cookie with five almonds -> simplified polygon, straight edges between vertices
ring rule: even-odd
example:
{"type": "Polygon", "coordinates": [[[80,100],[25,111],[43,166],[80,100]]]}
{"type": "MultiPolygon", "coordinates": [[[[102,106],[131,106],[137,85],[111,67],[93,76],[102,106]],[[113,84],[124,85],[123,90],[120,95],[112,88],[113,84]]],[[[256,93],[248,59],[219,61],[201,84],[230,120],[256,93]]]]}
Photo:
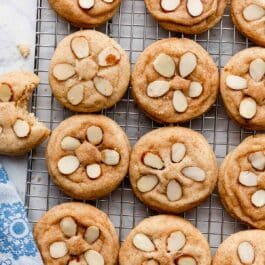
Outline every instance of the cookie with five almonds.
{"type": "Polygon", "coordinates": [[[176,127],[166,127],[151,131],[139,139],[132,150],[129,171],[130,179],[133,190],[136,196],[142,201],[150,207],[161,212],[181,213],[190,209],[198,205],[202,202],[210,195],[214,188],[216,183],[218,174],[216,158],[211,148],[204,137],[200,134],[188,128],[176,127]]]}
{"type": "Polygon", "coordinates": [[[65,203],[54,207],[47,212],[38,222],[34,228],[34,236],[43,259],[44,263],[47,265],[56,265],[60,264],[75,265],[116,265],[117,263],[119,248],[119,244],[118,237],[111,222],[106,214],[93,206],[82,203],[73,202],[69,203],[65,203]]]}

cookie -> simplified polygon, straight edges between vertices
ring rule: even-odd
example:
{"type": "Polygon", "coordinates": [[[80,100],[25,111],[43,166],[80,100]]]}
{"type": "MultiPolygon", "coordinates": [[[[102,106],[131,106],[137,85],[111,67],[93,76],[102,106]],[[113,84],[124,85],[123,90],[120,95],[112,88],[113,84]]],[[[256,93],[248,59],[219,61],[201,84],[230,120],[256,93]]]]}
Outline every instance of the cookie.
{"type": "Polygon", "coordinates": [[[156,210],[163,212],[181,213],[190,209],[196,206],[206,199],[214,189],[218,175],[216,158],[211,148],[204,137],[200,134],[188,128],[176,127],[167,127],[154,130],[146,134],[137,142],[132,151],[131,156],[129,172],[131,184],[134,192],[138,198],[150,207],[156,210]]]}
{"type": "Polygon", "coordinates": [[[125,133],[116,122],[104,116],[103,115],[79,115],[73,116],[65,120],[53,131],[47,146],[46,157],[49,172],[54,182],[58,185],[61,190],[73,198],[90,200],[107,195],[117,187],[123,179],[127,173],[129,164],[129,157],[130,147],[128,139],[125,133]]]}
{"type": "Polygon", "coordinates": [[[0,154],[13,156],[14,155],[21,155],[26,153],[37,146],[49,136],[50,131],[41,123],[36,119],[32,113],[28,113],[27,108],[28,101],[33,91],[38,85],[40,81],[39,77],[32,73],[28,72],[13,72],[1,75],[0,76],[0,154]]]}
{"type": "Polygon", "coordinates": [[[248,231],[243,231],[233,234],[226,239],[219,247],[213,259],[212,265],[221,265],[226,264],[224,265],[236,264],[240,265],[241,264],[251,264],[260,265],[264,264],[264,253],[265,235],[265,231],[261,230],[246,230],[248,231]]]}
{"type": "Polygon", "coordinates": [[[121,247],[119,255],[119,265],[166,265],[170,264],[183,265],[211,265],[211,258],[210,249],[208,243],[202,234],[189,222],[179,217],[171,215],[159,215],[147,218],[140,222],[130,233],[121,247]]]}
{"type": "Polygon", "coordinates": [[[264,181],[263,181],[265,170],[265,135],[260,134],[260,135],[251,136],[245,139],[238,147],[228,154],[222,163],[219,172],[218,187],[220,196],[224,206],[231,215],[256,228],[265,229],[265,198],[264,181]]]}
{"type": "Polygon", "coordinates": [[[47,212],[38,222],[34,228],[34,236],[43,259],[44,263],[47,265],[105,265],[116,265],[117,263],[119,248],[119,243],[117,235],[111,222],[105,213],[94,207],[83,203],[72,202],[70,203],[65,203],[54,207],[47,212]]]}
{"type": "Polygon", "coordinates": [[[128,55],[115,41],[104,34],[96,31],[88,30],[77,32],[66,37],[60,42],[52,58],[49,69],[49,80],[53,93],[57,100],[67,108],[76,112],[96,112],[112,106],[122,98],[127,89],[130,77],[130,65],[128,55]]]}
{"type": "Polygon", "coordinates": [[[154,120],[163,123],[174,123],[185,122],[201,115],[208,110],[215,101],[217,96],[219,81],[218,69],[208,53],[198,44],[192,40],[186,39],[169,38],[169,39],[160,40],[150,45],[139,57],[136,63],[132,76],[132,92],[136,102],[143,111],[154,120]]]}
{"type": "Polygon", "coordinates": [[[111,19],[118,9],[121,2],[121,0],[49,0],[50,6],[62,17],[74,25],[80,27],[86,28],[90,28],[101,25],[111,19]]]}
{"type": "Polygon", "coordinates": [[[246,49],[238,53],[232,57],[221,72],[221,76],[220,89],[223,101],[229,116],[237,122],[243,127],[252,130],[265,130],[265,88],[264,84],[265,64],[265,48],[255,47],[252,48],[246,49]]]}
{"type": "Polygon", "coordinates": [[[180,32],[188,34],[196,34],[201,33],[215,26],[221,19],[226,7],[227,0],[144,0],[147,8],[153,17],[157,20],[160,25],[166,29],[171,31],[180,32]]]}
{"type": "Polygon", "coordinates": [[[265,2],[261,0],[231,0],[231,15],[233,22],[238,30],[244,35],[251,40],[257,44],[265,47],[265,33],[264,29],[265,17],[265,2]]]}

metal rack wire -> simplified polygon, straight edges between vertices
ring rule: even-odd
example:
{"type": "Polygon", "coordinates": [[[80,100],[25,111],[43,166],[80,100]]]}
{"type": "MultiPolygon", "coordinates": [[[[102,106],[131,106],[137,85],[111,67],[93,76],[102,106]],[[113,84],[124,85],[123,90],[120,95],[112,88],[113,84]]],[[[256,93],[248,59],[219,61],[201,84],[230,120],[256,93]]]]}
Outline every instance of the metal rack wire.
{"type": "MultiPolygon", "coordinates": [[[[174,36],[192,38],[205,48],[212,56],[220,69],[232,55],[250,45],[247,40],[236,31],[230,19],[230,11],[228,6],[222,20],[219,24],[209,31],[199,35],[187,36],[166,31],[159,27],[146,10],[143,0],[123,0],[119,12],[105,25],[97,29],[116,39],[129,54],[133,66],[138,55],[150,44],[159,39],[174,36]]],[[[47,0],[37,0],[36,40],[35,63],[35,72],[41,77],[41,84],[32,97],[32,110],[50,129],[54,129],[61,121],[72,114],[66,110],[52,97],[48,82],[48,76],[47,71],[50,60],[58,42],[72,32],[78,30],[60,18],[50,9],[47,0]]],[[[44,157],[46,142],[44,144],[29,154],[28,161],[26,196],[25,205],[27,209],[29,220],[34,224],[43,213],[53,206],[71,199],[60,192],[50,179],[47,170],[44,157]]],[[[221,102],[218,98],[215,105],[204,115],[197,119],[183,125],[189,127],[203,134],[212,146],[219,162],[220,162],[227,153],[241,142],[243,138],[253,133],[242,129],[227,118],[221,102]]],[[[130,230],[144,217],[155,214],[134,197],[127,177],[119,188],[108,196],[91,203],[107,213],[115,226],[122,242],[130,230]]],[[[197,226],[209,241],[213,254],[222,240],[232,233],[245,228],[242,224],[234,220],[223,210],[216,192],[214,192],[208,200],[194,210],[184,213],[184,217],[197,226]]],[[[118,122],[126,132],[132,145],[145,133],[157,127],[162,126],[152,121],[139,111],[132,98],[129,90],[121,101],[112,108],[104,111],[103,113],[118,122]]]]}

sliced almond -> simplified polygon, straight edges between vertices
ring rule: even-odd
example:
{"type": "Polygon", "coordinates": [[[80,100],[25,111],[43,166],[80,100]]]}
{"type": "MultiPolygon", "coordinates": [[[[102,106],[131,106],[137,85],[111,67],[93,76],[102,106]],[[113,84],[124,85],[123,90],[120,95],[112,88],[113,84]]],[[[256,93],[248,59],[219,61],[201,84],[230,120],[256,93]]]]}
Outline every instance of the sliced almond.
{"type": "Polygon", "coordinates": [[[156,154],[149,152],[148,152],[144,155],[143,162],[144,164],[149,167],[156,169],[162,169],[164,167],[164,163],[160,157],[156,154]]]}
{"type": "Polygon", "coordinates": [[[257,191],[252,195],[251,200],[254,206],[258,207],[259,208],[264,206],[265,204],[265,190],[259,190],[257,191]]]}
{"type": "Polygon", "coordinates": [[[68,151],[72,151],[78,148],[81,144],[81,142],[77,139],[73,137],[67,136],[65,137],[64,137],[61,143],[61,148],[64,150],[68,151]]]}
{"type": "Polygon", "coordinates": [[[147,88],[147,94],[149,97],[156,98],[160,97],[164,95],[169,91],[170,87],[170,83],[168,81],[158,80],[149,84],[147,88]]]}
{"type": "Polygon", "coordinates": [[[195,17],[201,15],[203,11],[203,5],[201,1],[202,0],[188,0],[187,3],[187,9],[190,15],[195,17]]]}
{"type": "Polygon", "coordinates": [[[106,3],[113,3],[115,1],[113,0],[102,0],[106,3]]]}
{"type": "Polygon", "coordinates": [[[93,81],[94,81],[94,84],[97,91],[104,96],[108,97],[112,95],[113,91],[113,89],[112,85],[110,81],[102,77],[95,77],[93,81]]]}
{"type": "Polygon", "coordinates": [[[155,247],[153,243],[149,237],[142,233],[139,233],[134,236],[133,241],[134,246],[140,250],[147,252],[150,252],[155,250],[155,247]]]}
{"type": "Polygon", "coordinates": [[[161,6],[163,10],[168,12],[173,11],[179,6],[180,2],[180,0],[161,0],[161,6]]]}
{"type": "Polygon", "coordinates": [[[168,183],[166,193],[167,193],[167,197],[169,201],[178,201],[182,196],[182,189],[179,183],[176,180],[172,180],[168,183]]]}
{"type": "Polygon", "coordinates": [[[117,151],[110,149],[106,149],[102,151],[101,156],[102,154],[102,159],[103,163],[107,164],[105,165],[113,166],[118,165],[120,160],[120,155],[117,151]]]}
{"type": "Polygon", "coordinates": [[[4,83],[0,84],[0,102],[9,102],[11,100],[13,93],[11,87],[7,84],[4,83]]]}
{"type": "Polygon", "coordinates": [[[197,60],[196,56],[192,53],[190,52],[186,52],[188,53],[183,54],[180,59],[179,66],[179,70],[180,76],[184,78],[191,74],[193,72],[197,65],[197,60]]]}
{"type": "Polygon", "coordinates": [[[26,121],[19,119],[17,119],[13,126],[13,129],[17,137],[22,138],[27,137],[29,135],[30,131],[30,126],[26,121]]]}
{"type": "Polygon", "coordinates": [[[259,58],[254,60],[250,63],[249,72],[249,73],[253,80],[257,82],[261,81],[263,79],[265,72],[265,62],[261,59],[259,58]]]}
{"type": "Polygon", "coordinates": [[[58,64],[54,66],[53,70],[53,74],[56,79],[60,81],[64,81],[68,79],[74,75],[75,75],[75,70],[73,66],[69,64],[65,63],[61,63],[63,64],[58,64]]]}
{"type": "Polygon", "coordinates": [[[80,36],[72,39],[71,44],[71,48],[73,52],[76,56],[76,57],[80,59],[85,58],[89,56],[89,45],[87,39],[84,37],[80,36]]]}
{"type": "Polygon", "coordinates": [[[137,182],[137,187],[139,191],[145,193],[143,192],[148,192],[154,189],[156,185],[157,185],[159,181],[157,176],[153,175],[145,175],[147,176],[142,176],[137,182]]]}
{"type": "Polygon", "coordinates": [[[91,126],[87,129],[87,133],[86,131],[88,141],[94,145],[97,145],[101,143],[103,139],[103,132],[101,128],[97,126],[91,126]]]}
{"type": "Polygon", "coordinates": [[[94,179],[98,178],[101,174],[101,168],[99,164],[90,164],[92,165],[87,165],[86,170],[87,176],[92,179],[94,179]]]}
{"type": "Polygon", "coordinates": [[[101,66],[111,66],[117,64],[120,60],[121,56],[119,51],[116,48],[112,47],[108,47],[99,53],[98,58],[98,64],[101,66]]]}
{"type": "Polygon", "coordinates": [[[192,257],[184,256],[185,257],[180,257],[177,262],[177,265],[195,265],[197,264],[196,260],[192,257]]]}
{"type": "Polygon", "coordinates": [[[187,167],[182,170],[182,174],[186,177],[187,177],[195,181],[200,182],[204,181],[206,177],[205,174],[205,173],[201,168],[194,166],[190,166],[192,167],[187,167]]]}
{"type": "Polygon", "coordinates": [[[244,18],[248,21],[253,21],[258,20],[264,16],[265,14],[265,10],[260,6],[254,4],[250,4],[243,10],[243,14],[244,18]]]}
{"type": "Polygon", "coordinates": [[[57,259],[65,256],[68,252],[68,250],[65,242],[61,241],[57,242],[55,242],[50,245],[49,252],[50,250],[50,255],[52,258],[57,259]]]}
{"type": "Polygon", "coordinates": [[[79,6],[84,9],[89,9],[93,7],[95,3],[94,0],[79,0],[79,6]]]}
{"type": "Polygon", "coordinates": [[[244,171],[240,172],[239,178],[239,182],[243,185],[249,187],[253,187],[257,186],[258,180],[258,176],[255,174],[249,171],[244,171]]]}
{"type": "Polygon", "coordinates": [[[98,252],[94,250],[89,250],[87,251],[86,251],[84,255],[85,257],[85,259],[88,265],[103,265],[105,264],[103,256],[98,252]]]}
{"type": "Polygon", "coordinates": [[[239,76],[235,75],[228,75],[226,78],[226,85],[230,88],[234,90],[239,90],[246,89],[247,87],[247,80],[239,76]]]}
{"type": "Polygon", "coordinates": [[[77,225],[75,221],[72,217],[66,217],[62,219],[60,223],[60,227],[62,231],[67,237],[71,237],[76,235],[77,229],[77,225]]]}
{"type": "Polygon", "coordinates": [[[156,72],[163,76],[168,78],[172,77],[175,73],[175,68],[176,68],[174,60],[168,55],[164,53],[160,53],[156,58],[153,63],[154,68],[156,72]]]}
{"type": "Polygon", "coordinates": [[[69,102],[73,105],[77,105],[81,103],[83,101],[84,95],[84,88],[83,84],[77,84],[70,88],[67,94],[67,98],[69,102]]]}
{"type": "Polygon", "coordinates": [[[199,97],[202,93],[203,89],[202,85],[198,82],[191,82],[189,88],[189,97],[194,98],[199,97]]]}
{"type": "Polygon", "coordinates": [[[240,243],[237,250],[239,258],[241,262],[241,263],[246,264],[253,264],[255,257],[255,252],[253,247],[249,242],[245,241],[240,243]]]}
{"type": "Polygon", "coordinates": [[[77,157],[72,155],[68,155],[61,158],[58,162],[58,170],[63,174],[67,175],[71,174],[77,170],[80,164],[80,163],[77,157]]]}
{"type": "Polygon", "coordinates": [[[90,244],[92,244],[99,238],[100,232],[99,228],[95,226],[91,226],[87,228],[84,236],[85,240],[90,244]]]}
{"type": "Polygon", "coordinates": [[[242,117],[246,119],[251,119],[256,115],[257,109],[257,105],[255,100],[249,97],[245,97],[241,102],[239,108],[239,112],[241,116],[242,117]]]}
{"type": "Polygon", "coordinates": [[[176,111],[181,113],[186,111],[188,107],[188,104],[187,99],[184,94],[180,90],[176,90],[175,92],[174,90],[172,102],[175,110],[176,110],[176,111]]]}
{"type": "Polygon", "coordinates": [[[167,240],[167,250],[171,252],[176,252],[180,250],[185,246],[186,242],[186,238],[182,231],[177,231],[172,233],[171,233],[167,240]]]}
{"type": "Polygon", "coordinates": [[[186,153],[186,146],[182,143],[176,143],[172,145],[171,150],[171,158],[173,162],[177,163],[181,161],[184,157],[186,153]]]}
{"type": "Polygon", "coordinates": [[[265,168],[265,156],[263,152],[256,152],[254,153],[249,155],[248,158],[248,159],[252,166],[253,167],[258,170],[262,170],[262,172],[265,168]]]}

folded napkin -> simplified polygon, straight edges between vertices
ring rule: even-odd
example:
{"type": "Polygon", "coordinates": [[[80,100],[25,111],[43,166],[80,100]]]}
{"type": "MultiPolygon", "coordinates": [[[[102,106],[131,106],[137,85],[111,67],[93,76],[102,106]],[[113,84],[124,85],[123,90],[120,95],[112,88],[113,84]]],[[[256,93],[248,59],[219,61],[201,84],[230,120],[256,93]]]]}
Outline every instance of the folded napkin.
{"type": "Polygon", "coordinates": [[[43,265],[41,258],[32,236],[31,229],[28,222],[25,211],[24,206],[14,186],[10,181],[8,177],[6,172],[0,164],[0,265],[43,265]]]}

